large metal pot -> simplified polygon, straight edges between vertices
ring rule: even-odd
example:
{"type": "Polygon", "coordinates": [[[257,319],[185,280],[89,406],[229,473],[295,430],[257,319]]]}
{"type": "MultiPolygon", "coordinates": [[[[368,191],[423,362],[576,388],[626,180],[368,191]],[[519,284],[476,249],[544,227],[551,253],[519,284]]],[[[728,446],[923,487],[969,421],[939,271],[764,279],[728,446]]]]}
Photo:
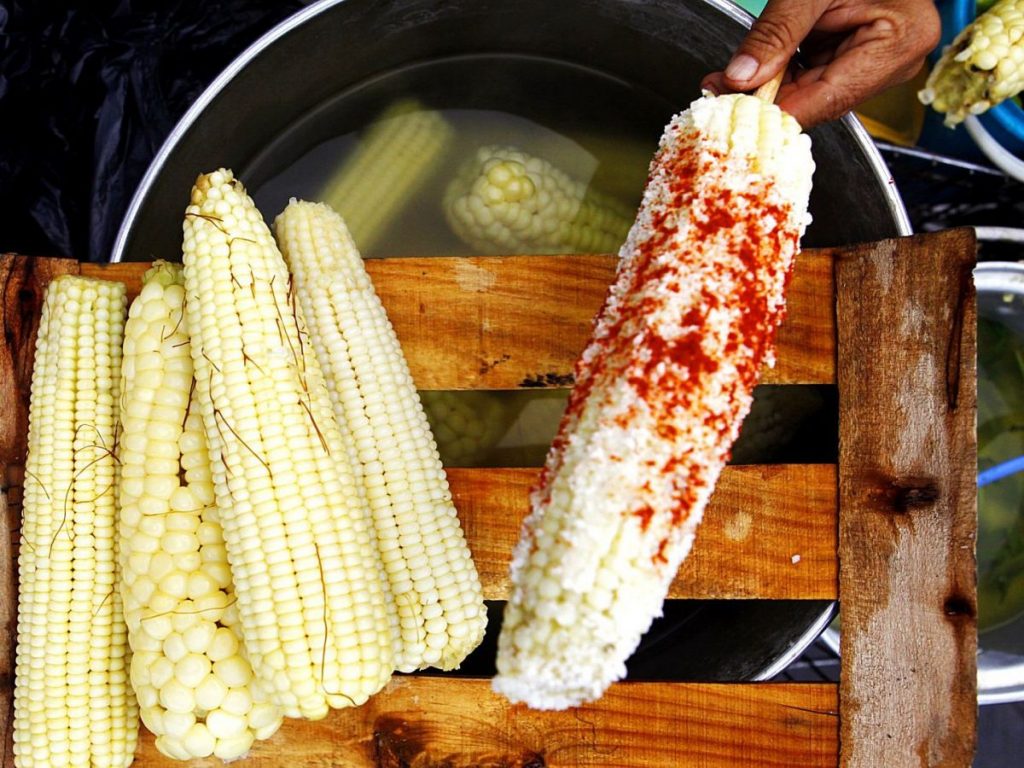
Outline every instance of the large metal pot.
{"type": "MultiPolygon", "coordinates": [[[[180,216],[196,173],[220,166],[234,167],[253,189],[279,170],[266,158],[269,145],[297,157],[325,137],[311,134],[305,116],[372,81],[447,58],[472,55],[512,54],[585,67],[658,95],[668,106],[664,119],[696,97],[704,73],[723,66],[752,19],[725,0],[322,0],[288,20],[260,39],[225,70],[185,115],[158,154],[133,199],[115,245],[113,261],[174,257],[180,247],[180,216]]],[[[790,661],[819,633],[831,615],[832,605],[821,601],[739,602],[677,605],[653,633],[630,669],[639,676],[664,675],[666,669],[689,679],[769,678],[790,661]]],[[[817,246],[872,240],[910,233],[906,214],[881,159],[858,122],[849,118],[812,131],[817,169],[811,207],[814,220],[804,243],[817,246]]],[[[610,102],[604,106],[619,121],[631,119],[610,102]]]]}

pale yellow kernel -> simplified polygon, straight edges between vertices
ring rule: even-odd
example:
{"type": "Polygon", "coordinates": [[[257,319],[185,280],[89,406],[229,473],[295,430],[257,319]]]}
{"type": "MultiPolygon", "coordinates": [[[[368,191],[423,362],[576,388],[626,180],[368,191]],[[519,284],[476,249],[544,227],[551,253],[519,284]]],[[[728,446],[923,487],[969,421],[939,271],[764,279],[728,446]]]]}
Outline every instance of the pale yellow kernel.
{"type": "Polygon", "coordinates": [[[216,746],[216,738],[208,724],[207,718],[207,724],[197,723],[191,727],[182,740],[183,745],[188,752],[195,757],[200,758],[212,755],[216,746]]]}
{"type": "Polygon", "coordinates": [[[216,623],[198,617],[196,623],[187,629],[183,634],[183,642],[190,653],[205,653],[209,647],[215,635],[217,628],[216,623]]]}
{"type": "Polygon", "coordinates": [[[194,533],[177,531],[164,534],[160,540],[160,546],[163,551],[173,555],[195,551],[199,550],[199,543],[194,533]]]}
{"type": "Polygon", "coordinates": [[[177,738],[182,738],[195,723],[196,719],[195,715],[192,711],[186,712],[173,712],[169,711],[164,714],[163,721],[163,732],[167,735],[177,738]]]}
{"type": "Polygon", "coordinates": [[[150,681],[155,688],[161,688],[174,677],[174,664],[168,659],[161,657],[153,662],[149,669],[150,681]]]}
{"type": "Polygon", "coordinates": [[[253,677],[249,665],[245,660],[238,656],[231,656],[215,662],[213,666],[214,672],[224,683],[230,687],[239,687],[247,685],[253,677]]]}
{"type": "Polygon", "coordinates": [[[181,634],[174,632],[164,640],[162,648],[164,654],[169,661],[175,664],[186,657],[189,653],[181,634]]]}
{"type": "Polygon", "coordinates": [[[186,687],[194,689],[211,673],[211,663],[204,655],[196,653],[189,653],[178,661],[175,665],[175,678],[186,687]]]}
{"type": "Polygon", "coordinates": [[[170,497],[169,504],[171,510],[180,512],[200,510],[203,506],[189,487],[180,486],[173,491],[170,497]]]}
{"type": "Polygon", "coordinates": [[[220,706],[229,690],[227,686],[214,674],[211,671],[196,687],[195,691],[196,703],[201,709],[209,711],[220,706]]]}
{"type": "Polygon", "coordinates": [[[169,681],[160,687],[160,704],[172,712],[191,712],[195,707],[194,692],[172,677],[169,681]]]}
{"type": "Polygon", "coordinates": [[[156,737],[155,745],[159,752],[169,758],[174,760],[185,761],[192,759],[190,752],[185,748],[180,739],[165,735],[156,737]]]}
{"type": "Polygon", "coordinates": [[[234,715],[245,716],[250,712],[253,706],[253,699],[247,687],[241,687],[239,688],[233,688],[225,697],[221,705],[221,709],[234,715]]]}
{"type": "Polygon", "coordinates": [[[214,755],[224,761],[229,761],[237,759],[244,756],[251,748],[254,741],[254,733],[247,730],[237,736],[229,739],[218,739],[217,745],[214,751],[214,755]]]}
{"type": "Polygon", "coordinates": [[[232,738],[238,736],[246,730],[247,722],[246,717],[232,714],[224,711],[222,708],[209,712],[206,718],[206,724],[212,734],[217,738],[232,738]]]}

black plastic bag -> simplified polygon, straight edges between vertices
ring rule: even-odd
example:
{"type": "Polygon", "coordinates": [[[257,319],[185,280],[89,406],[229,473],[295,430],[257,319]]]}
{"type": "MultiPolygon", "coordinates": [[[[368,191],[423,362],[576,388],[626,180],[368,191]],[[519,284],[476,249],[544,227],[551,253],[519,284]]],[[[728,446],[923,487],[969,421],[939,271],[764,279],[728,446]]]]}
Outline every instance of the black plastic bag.
{"type": "Polygon", "coordinates": [[[128,0],[74,4],[31,0],[0,0],[0,206],[0,250],[30,254],[71,256],[82,260],[107,261],[123,213],[149,162],[178,119],[210,81],[258,36],[305,4],[297,0],[253,0],[144,2],[128,0]]]}

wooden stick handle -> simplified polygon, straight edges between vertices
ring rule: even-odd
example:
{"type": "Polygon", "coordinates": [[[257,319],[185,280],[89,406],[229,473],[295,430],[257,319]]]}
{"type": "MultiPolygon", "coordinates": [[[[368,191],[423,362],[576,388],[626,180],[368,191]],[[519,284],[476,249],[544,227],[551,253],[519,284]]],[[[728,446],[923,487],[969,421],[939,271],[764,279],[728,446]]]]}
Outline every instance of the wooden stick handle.
{"type": "Polygon", "coordinates": [[[757,89],[754,94],[758,98],[769,104],[774,102],[787,68],[783,67],[777,75],[757,89]]]}

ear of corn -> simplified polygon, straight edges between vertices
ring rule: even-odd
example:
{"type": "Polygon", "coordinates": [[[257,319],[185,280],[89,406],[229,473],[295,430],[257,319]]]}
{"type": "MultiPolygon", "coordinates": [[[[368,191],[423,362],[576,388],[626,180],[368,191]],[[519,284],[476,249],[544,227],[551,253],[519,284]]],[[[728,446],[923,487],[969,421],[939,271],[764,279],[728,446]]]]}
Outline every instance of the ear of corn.
{"type": "Polygon", "coordinates": [[[254,672],[287,716],[323,717],[329,708],[360,704],[389,680],[393,654],[382,563],[374,543],[364,496],[354,477],[349,456],[283,260],[258,210],[230,171],[220,170],[198,178],[185,218],[184,263],[187,320],[191,335],[197,397],[209,445],[216,499],[233,575],[245,643],[254,672]]]}
{"type": "Polygon", "coordinates": [[[456,668],[483,638],[486,621],[481,585],[453,505],[444,470],[398,340],[342,218],[325,205],[293,201],[276,220],[276,235],[293,275],[300,306],[308,320],[312,346],[325,371],[337,421],[349,425],[358,454],[357,459],[400,623],[396,666],[404,672],[431,665],[446,669],[456,668]]]}
{"type": "Polygon", "coordinates": [[[446,217],[455,234],[480,253],[501,254],[587,252],[612,252],[622,245],[632,221],[631,211],[611,198],[591,190],[547,161],[510,147],[482,146],[450,184],[445,193],[444,206],[446,217]]]}
{"type": "Polygon", "coordinates": [[[66,276],[55,279],[46,291],[37,343],[32,381],[19,562],[19,600],[14,721],[14,763],[20,768],[58,768],[62,766],[123,767],[131,764],[137,740],[138,721],[137,706],[128,684],[127,643],[119,594],[115,584],[117,569],[115,459],[118,383],[124,325],[125,291],[123,284],[66,276]]]}
{"type": "Polygon", "coordinates": [[[952,128],[968,116],[979,114],[1024,90],[1024,0],[1000,0],[961,31],[933,68],[919,97],[922,102],[945,114],[945,123],[952,128]]]}
{"type": "Polygon", "coordinates": [[[254,740],[269,738],[281,724],[281,712],[268,701],[260,683],[254,679],[242,646],[229,565],[217,509],[205,435],[194,395],[188,328],[184,315],[184,288],[180,266],[159,262],[145,274],[141,293],[131,306],[125,334],[122,387],[122,428],[119,490],[122,591],[132,653],[131,682],[140,702],[142,721],[156,737],[156,748],[171,758],[184,760],[214,756],[228,761],[247,754],[254,740]]]}
{"type": "Polygon", "coordinates": [[[625,674],[625,662],[659,612],[671,579],[688,552],[704,508],[750,404],[761,366],[772,359],[773,334],[784,313],[784,289],[804,226],[813,165],[809,141],[793,118],[751,96],[732,95],[700,99],[666,127],[637,220],[623,249],[617,277],[576,370],[576,384],[511,561],[512,589],[499,639],[495,690],[518,702],[545,709],[566,708],[600,696],[610,683],[625,674]]]}
{"type": "Polygon", "coordinates": [[[440,457],[445,466],[463,467],[477,465],[481,460],[500,440],[510,420],[503,403],[494,393],[481,390],[441,391],[437,389],[420,392],[421,402],[437,444],[440,457]]]}
{"type": "Polygon", "coordinates": [[[328,182],[320,194],[319,198],[343,215],[355,241],[363,252],[371,252],[380,238],[439,165],[454,136],[454,131],[442,115],[411,99],[405,99],[394,104],[383,112],[360,137],[358,147],[328,182]]]}

